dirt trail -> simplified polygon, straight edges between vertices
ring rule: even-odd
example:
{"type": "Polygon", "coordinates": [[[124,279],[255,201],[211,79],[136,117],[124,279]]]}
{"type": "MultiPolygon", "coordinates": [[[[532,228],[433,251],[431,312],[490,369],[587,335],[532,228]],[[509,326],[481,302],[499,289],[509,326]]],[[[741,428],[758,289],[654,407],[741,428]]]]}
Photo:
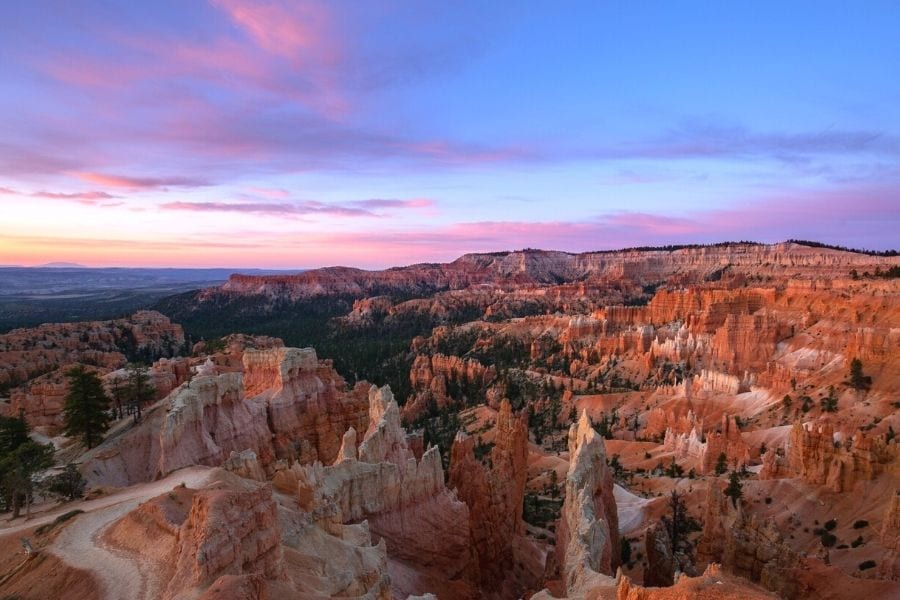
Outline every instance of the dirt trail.
{"type": "Polygon", "coordinates": [[[140,499],[133,499],[79,516],[77,520],[61,532],[49,550],[71,566],[91,572],[100,583],[103,589],[102,597],[111,600],[124,600],[132,598],[149,598],[158,596],[155,592],[159,585],[150,574],[141,570],[137,563],[125,558],[124,554],[117,553],[102,541],[102,532],[108,525],[140,504],[140,499]]]}
{"type": "MultiPolygon", "coordinates": [[[[66,505],[67,510],[79,509],[85,511],[62,530],[48,550],[71,566],[91,572],[103,586],[102,597],[111,600],[131,600],[137,598],[158,598],[159,581],[147,564],[132,560],[128,554],[111,547],[103,541],[102,536],[106,527],[119,518],[135,508],[142,502],[165,492],[182,483],[193,488],[202,487],[209,479],[212,469],[207,467],[192,467],[176,472],[161,480],[131,487],[120,493],[99,499],[66,505]]],[[[0,535],[6,535],[52,521],[61,511],[55,512],[12,527],[0,529],[0,535]]]]}
{"type": "Polygon", "coordinates": [[[195,466],[186,468],[172,473],[165,478],[160,480],[128,487],[119,492],[91,500],[68,503],[53,508],[27,520],[21,517],[14,522],[6,521],[0,523],[0,537],[2,537],[51,522],[60,515],[73,510],[81,510],[87,513],[111,506],[137,498],[142,501],[162,493],[183,482],[189,487],[197,487],[205,484],[212,467],[195,466]]]}

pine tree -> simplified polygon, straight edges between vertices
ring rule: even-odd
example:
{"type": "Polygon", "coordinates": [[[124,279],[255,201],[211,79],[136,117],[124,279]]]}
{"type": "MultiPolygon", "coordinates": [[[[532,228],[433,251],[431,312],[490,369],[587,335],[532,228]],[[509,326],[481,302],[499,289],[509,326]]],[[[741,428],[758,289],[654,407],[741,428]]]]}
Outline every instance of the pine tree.
{"type": "Polygon", "coordinates": [[[126,367],[128,372],[128,382],[126,388],[126,392],[127,401],[129,405],[135,413],[135,420],[140,422],[142,415],[141,409],[144,405],[153,399],[155,392],[153,385],[151,384],[147,368],[142,365],[131,363],[126,367]]]}
{"type": "Polygon", "coordinates": [[[858,358],[854,358],[851,363],[850,368],[850,385],[855,389],[860,390],[867,389],[871,385],[872,377],[864,375],[862,361],[858,358]]]}
{"type": "Polygon", "coordinates": [[[67,394],[64,408],[65,432],[68,436],[79,437],[87,448],[92,448],[102,441],[103,435],[109,427],[109,399],[104,390],[100,378],[94,373],[86,371],[81,364],[66,373],[69,380],[69,393],[67,394]]]}
{"type": "Polygon", "coordinates": [[[737,507],[737,502],[742,496],[742,483],[738,472],[732,471],[729,478],[729,483],[723,493],[732,500],[733,506],[737,507]]]}
{"type": "Polygon", "coordinates": [[[13,513],[12,518],[18,518],[23,499],[28,512],[33,497],[34,483],[32,478],[35,473],[51,466],[53,462],[54,450],[51,444],[44,445],[30,440],[18,446],[13,452],[0,458],[0,476],[4,495],[10,497],[13,513]]]}
{"type": "Polygon", "coordinates": [[[71,501],[82,497],[86,486],[85,480],[74,464],[68,463],[62,472],[48,479],[47,484],[47,490],[52,493],[66,500],[71,501]]]}
{"type": "Polygon", "coordinates": [[[727,470],[727,456],[724,452],[719,454],[715,467],[714,471],[717,476],[724,474],[727,470]]]}
{"type": "Polygon", "coordinates": [[[673,554],[679,551],[687,551],[689,546],[687,537],[691,532],[700,530],[699,524],[689,515],[683,494],[673,490],[671,491],[667,505],[669,510],[669,514],[662,517],[661,520],[667,531],[672,547],[673,554]]]}
{"type": "Polygon", "coordinates": [[[0,456],[4,456],[12,452],[21,445],[30,440],[28,434],[29,430],[27,422],[24,416],[24,411],[20,411],[18,417],[12,417],[0,416],[0,456]]]}

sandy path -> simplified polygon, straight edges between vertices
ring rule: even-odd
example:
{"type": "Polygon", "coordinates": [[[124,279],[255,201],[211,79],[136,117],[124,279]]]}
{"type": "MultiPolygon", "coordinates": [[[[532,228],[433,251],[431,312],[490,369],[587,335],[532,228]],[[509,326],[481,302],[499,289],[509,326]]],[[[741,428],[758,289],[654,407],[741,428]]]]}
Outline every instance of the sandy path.
{"type": "Polygon", "coordinates": [[[206,482],[211,467],[196,466],[179,470],[160,480],[128,487],[119,492],[91,500],[64,504],[26,520],[22,516],[12,524],[8,521],[0,523],[0,537],[12,534],[51,522],[58,516],[67,512],[78,509],[87,513],[137,498],[143,500],[153,497],[171,489],[183,482],[189,487],[196,487],[201,486],[206,482]]]}
{"type": "Polygon", "coordinates": [[[176,472],[161,480],[130,487],[120,493],[93,500],[65,505],[65,509],[10,527],[0,529],[0,535],[6,535],[51,521],[62,512],[77,509],[85,511],[62,530],[48,550],[73,567],[90,571],[102,585],[104,598],[111,600],[127,600],[158,597],[159,581],[146,563],[133,560],[129,554],[116,550],[103,542],[102,535],[107,526],[136,507],[142,502],[170,490],[183,482],[189,487],[198,488],[206,484],[212,471],[210,467],[191,467],[176,472]]]}
{"type": "Polygon", "coordinates": [[[150,573],[142,572],[137,563],[126,558],[124,554],[118,553],[102,542],[101,537],[104,529],[111,523],[139,505],[142,500],[132,499],[79,516],[77,520],[63,530],[49,549],[54,554],[71,566],[91,572],[102,586],[103,597],[109,600],[125,600],[133,598],[149,598],[159,596],[153,593],[159,586],[150,573]]]}

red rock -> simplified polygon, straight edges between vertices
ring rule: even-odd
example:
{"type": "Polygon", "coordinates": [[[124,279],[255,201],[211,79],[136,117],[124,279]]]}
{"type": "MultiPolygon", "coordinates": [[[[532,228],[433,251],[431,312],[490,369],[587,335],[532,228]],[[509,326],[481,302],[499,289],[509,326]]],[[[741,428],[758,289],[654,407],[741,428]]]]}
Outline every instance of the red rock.
{"type": "Polygon", "coordinates": [[[477,557],[478,577],[482,589],[495,592],[507,585],[514,588],[522,582],[506,582],[514,563],[513,538],[524,533],[524,522],[521,517],[525,491],[525,480],[527,473],[527,419],[525,413],[514,415],[508,401],[504,400],[497,415],[497,432],[494,446],[491,451],[491,469],[486,468],[474,455],[474,438],[458,436],[451,449],[450,486],[456,489],[458,495],[469,507],[469,519],[472,536],[471,543],[477,557]]]}
{"type": "Polygon", "coordinates": [[[194,495],[192,506],[186,520],[179,529],[176,540],[176,554],[174,574],[167,587],[167,597],[174,597],[192,588],[206,588],[222,575],[258,575],[265,579],[282,579],[284,575],[280,530],[277,524],[277,506],[268,485],[248,485],[241,489],[228,488],[201,490],[194,495]]]}
{"type": "MultiPolygon", "coordinates": [[[[52,435],[62,428],[62,407],[67,390],[64,371],[74,364],[85,364],[101,375],[124,366],[126,359],[124,351],[128,350],[151,357],[171,355],[181,350],[184,343],[184,335],[180,325],[174,324],[161,314],[151,311],[139,311],[129,318],[107,321],[46,324],[33,328],[13,330],[0,336],[0,385],[16,384],[22,387],[12,390],[9,404],[0,406],[6,414],[17,415],[21,408],[32,427],[46,427],[52,435]]],[[[151,376],[160,378],[155,382],[163,392],[168,384],[176,384],[177,376],[173,380],[161,374],[167,367],[160,367],[159,373],[151,370],[151,376]]]]}

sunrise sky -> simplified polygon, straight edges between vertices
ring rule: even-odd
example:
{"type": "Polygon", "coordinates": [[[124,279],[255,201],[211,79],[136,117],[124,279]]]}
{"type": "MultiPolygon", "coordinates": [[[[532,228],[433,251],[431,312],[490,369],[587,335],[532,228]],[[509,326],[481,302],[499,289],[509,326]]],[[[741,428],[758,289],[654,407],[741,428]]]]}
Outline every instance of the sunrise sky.
{"type": "Polygon", "coordinates": [[[95,266],[200,266],[298,268],[343,264],[370,268],[454,258],[465,252],[535,247],[576,251],[643,245],[747,239],[768,242],[799,238],[873,249],[900,248],[900,12],[897,2],[436,2],[192,0],[152,1],[33,1],[0,3],[0,265],[69,261],[95,266]]]}

